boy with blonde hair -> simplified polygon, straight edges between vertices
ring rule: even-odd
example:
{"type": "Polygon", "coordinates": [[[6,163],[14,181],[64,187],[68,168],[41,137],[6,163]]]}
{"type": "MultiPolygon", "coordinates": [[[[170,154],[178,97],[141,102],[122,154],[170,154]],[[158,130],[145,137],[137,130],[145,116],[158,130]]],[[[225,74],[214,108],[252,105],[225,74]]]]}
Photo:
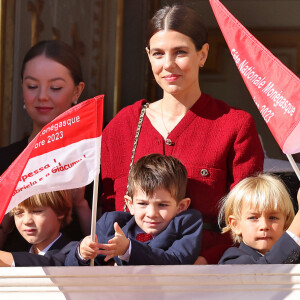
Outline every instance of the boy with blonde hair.
{"type": "MultiPolygon", "coordinates": [[[[222,230],[223,233],[230,232],[234,242],[240,244],[238,248],[233,247],[226,250],[218,264],[267,264],[300,263],[300,211],[295,216],[293,205],[288,193],[284,185],[279,178],[269,174],[259,174],[259,175],[246,178],[236,185],[222,201],[219,217],[219,224],[225,221],[225,226],[222,230]]],[[[298,192],[298,204],[300,201],[300,192],[298,192]]]]}
{"type": "Polygon", "coordinates": [[[133,165],[129,175],[128,188],[128,195],[124,198],[131,213],[117,211],[104,214],[97,223],[96,233],[100,242],[93,242],[90,236],[83,239],[68,255],[65,262],[66,265],[89,265],[89,260],[95,257],[95,265],[105,265],[112,257],[117,265],[156,265],[179,264],[193,264],[200,253],[203,221],[199,211],[187,209],[191,200],[186,198],[187,172],[179,160],[171,156],[166,156],[159,154],[151,154],[141,158],[133,165]]]}
{"type": "Polygon", "coordinates": [[[71,219],[72,206],[71,197],[71,192],[66,190],[38,194],[30,197],[19,204],[10,213],[14,218],[15,224],[17,229],[25,240],[32,245],[29,252],[8,252],[0,251],[0,266],[36,266],[63,265],[64,259],[64,254],[59,261],[58,255],[55,259],[53,255],[61,251],[71,241],[60,233],[61,228],[70,223],[71,219]]]}

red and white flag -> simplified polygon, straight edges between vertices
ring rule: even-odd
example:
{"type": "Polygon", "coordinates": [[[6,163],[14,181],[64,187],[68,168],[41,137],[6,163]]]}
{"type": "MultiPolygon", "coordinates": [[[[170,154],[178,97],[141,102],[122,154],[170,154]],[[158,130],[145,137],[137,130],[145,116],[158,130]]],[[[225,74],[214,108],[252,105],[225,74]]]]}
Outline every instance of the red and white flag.
{"type": "Polygon", "coordinates": [[[218,23],[240,73],[251,95],[267,125],[284,153],[291,154],[300,152],[300,79],[284,65],[252,35],[247,30],[218,0],[209,0],[218,23]]]}
{"type": "Polygon", "coordinates": [[[40,132],[29,144],[26,148],[0,177],[0,224],[4,215],[21,202],[34,194],[59,190],[71,189],[85,186],[94,180],[95,176],[100,173],[100,152],[103,117],[103,102],[104,96],[102,95],[82,102],[66,111],[44,127],[40,132]]]}

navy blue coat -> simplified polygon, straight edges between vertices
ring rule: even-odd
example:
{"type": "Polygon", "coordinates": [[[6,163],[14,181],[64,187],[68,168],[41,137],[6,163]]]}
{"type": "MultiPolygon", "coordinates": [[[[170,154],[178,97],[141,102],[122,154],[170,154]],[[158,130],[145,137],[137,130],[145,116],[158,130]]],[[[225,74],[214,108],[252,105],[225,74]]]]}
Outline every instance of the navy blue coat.
{"type": "Polygon", "coordinates": [[[67,254],[74,246],[78,242],[70,242],[70,240],[63,235],[48,249],[45,255],[40,255],[34,254],[27,252],[12,252],[13,257],[16,267],[21,266],[63,266],[65,258],[67,254]]]}
{"type": "MultiPolygon", "coordinates": [[[[105,213],[97,223],[96,232],[99,243],[106,243],[114,237],[115,233],[113,224],[117,221],[124,233],[131,241],[131,254],[128,263],[121,261],[118,257],[114,257],[115,262],[119,265],[158,265],[193,264],[199,255],[201,249],[202,229],[203,223],[200,211],[190,209],[179,214],[173,218],[165,230],[164,230],[153,239],[144,243],[136,240],[133,235],[137,230],[137,226],[134,218],[130,213],[117,211],[105,213]]],[[[70,251],[64,264],[70,266],[87,265],[77,258],[76,252],[78,244],[70,251]]],[[[104,259],[104,255],[98,255],[95,259],[95,265],[105,265],[104,259]]]]}
{"type": "Polygon", "coordinates": [[[294,264],[300,262],[300,246],[285,232],[280,238],[273,246],[270,251],[265,254],[264,256],[252,248],[242,242],[238,248],[232,247],[226,250],[220,260],[218,264],[294,264]]]}

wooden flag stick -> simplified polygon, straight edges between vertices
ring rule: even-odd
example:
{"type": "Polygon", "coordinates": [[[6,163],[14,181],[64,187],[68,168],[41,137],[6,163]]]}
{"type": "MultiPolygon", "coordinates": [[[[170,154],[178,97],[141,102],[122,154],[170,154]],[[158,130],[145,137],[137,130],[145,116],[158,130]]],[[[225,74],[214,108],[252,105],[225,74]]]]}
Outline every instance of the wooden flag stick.
{"type": "MultiPolygon", "coordinates": [[[[98,198],[98,192],[99,178],[99,174],[97,174],[94,180],[93,193],[92,211],[91,228],[91,237],[93,242],[95,241],[96,227],[97,208],[98,198]]],[[[94,259],[91,259],[90,264],[90,266],[94,266],[94,259]]]]}
{"type": "Polygon", "coordinates": [[[296,174],[300,182],[300,172],[298,167],[291,154],[286,154],[287,157],[289,161],[292,166],[292,167],[296,174]]]}

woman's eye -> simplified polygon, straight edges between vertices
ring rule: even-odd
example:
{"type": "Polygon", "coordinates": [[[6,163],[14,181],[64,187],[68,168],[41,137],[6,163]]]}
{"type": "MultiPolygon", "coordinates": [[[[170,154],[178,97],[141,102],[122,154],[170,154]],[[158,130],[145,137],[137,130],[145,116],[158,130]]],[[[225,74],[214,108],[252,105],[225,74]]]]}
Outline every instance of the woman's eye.
{"type": "Polygon", "coordinates": [[[187,52],[183,50],[179,50],[175,53],[178,55],[182,55],[187,54],[187,52]]]}
{"type": "Polygon", "coordinates": [[[35,85],[28,85],[27,88],[30,89],[36,89],[38,87],[35,85]]]}
{"type": "Polygon", "coordinates": [[[256,220],[258,218],[254,216],[250,216],[249,218],[248,216],[248,220],[256,220]]]}
{"type": "Polygon", "coordinates": [[[51,87],[52,90],[57,91],[61,90],[63,88],[61,87],[51,87]]]}
{"type": "Polygon", "coordinates": [[[152,56],[157,57],[159,57],[163,55],[162,52],[157,52],[159,51],[152,53],[152,56]]]}

